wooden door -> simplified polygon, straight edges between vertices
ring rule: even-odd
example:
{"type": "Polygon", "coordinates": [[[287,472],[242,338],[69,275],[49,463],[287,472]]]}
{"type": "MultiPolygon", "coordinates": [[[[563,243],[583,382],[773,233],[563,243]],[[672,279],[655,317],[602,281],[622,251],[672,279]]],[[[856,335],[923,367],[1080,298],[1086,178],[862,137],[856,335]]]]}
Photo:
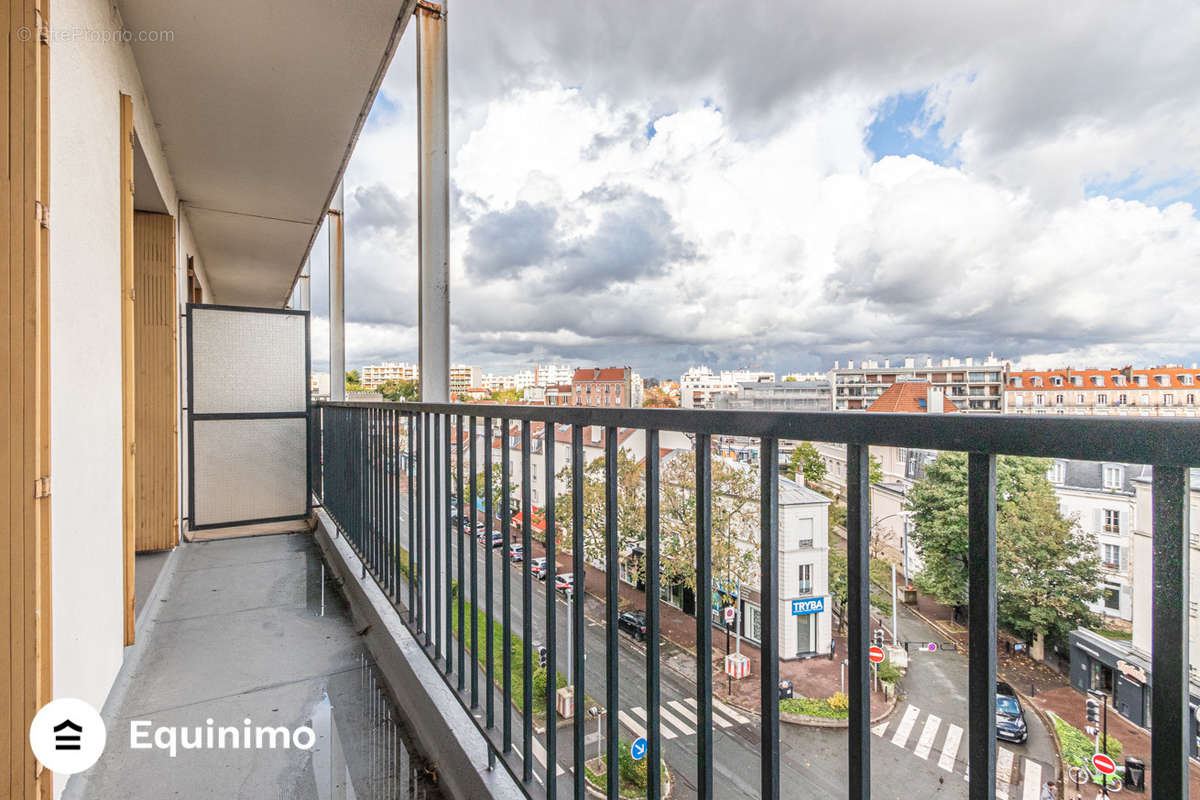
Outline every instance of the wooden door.
{"type": "Polygon", "coordinates": [[[176,289],[174,218],[166,214],[135,212],[134,217],[134,305],[135,425],[134,438],[137,456],[135,474],[135,548],[138,552],[173,548],[178,542],[178,507],[177,452],[176,289]]]}

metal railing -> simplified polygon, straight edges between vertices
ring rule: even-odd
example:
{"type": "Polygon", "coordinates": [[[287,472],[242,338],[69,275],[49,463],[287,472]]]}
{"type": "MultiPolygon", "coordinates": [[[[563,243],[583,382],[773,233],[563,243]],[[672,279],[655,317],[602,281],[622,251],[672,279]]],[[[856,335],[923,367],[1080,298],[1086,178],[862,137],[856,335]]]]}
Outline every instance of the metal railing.
{"type": "MultiPolygon", "coordinates": [[[[695,441],[696,586],[712,585],[712,436],[729,435],[759,438],[761,585],[761,764],[758,797],[780,798],[778,494],[780,439],[847,444],[848,798],[870,797],[870,706],[869,445],[968,453],[969,797],[973,800],[996,797],[995,699],[997,643],[996,456],[1006,454],[1153,465],[1153,787],[1155,800],[1187,796],[1189,739],[1189,626],[1188,467],[1200,465],[1200,424],[1188,420],[1058,418],[822,412],[701,411],[404,403],[323,403],[314,405],[314,491],[375,579],[402,609],[398,612],[469,713],[480,709],[479,623],[465,631],[466,602],[476,617],[482,588],[486,625],[482,715],[471,714],[494,759],[507,768],[529,797],[585,796],[584,656],[585,620],[582,601],[570,604],[571,678],[576,700],[570,768],[558,776],[557,726],[546,724],[542,775],[534,776],[534,713],[556,720],[556,680],[547,679],[545,697],[533,698],[531,513],[521,513],[521,730],[513,726],[512,575],[505,558],[500,587],[501,665],[496,675],[493,642],[495,580],[490,547],[496,515],[506,536],[512,529],[510,428],[520,423],[521,510],[531,509],[531,429],[544,422],[544,462],[553,466],[557,426],[570,427],[571,570],[576,587],[584,587],[584,428],[592,425],[605,429],[605,656],[607,797],[619,795],[618,599],[617,434],[623,427],[643,430],[646,454],[658,454],[660,431],[683,432],[695,441]],[[485,542],[475,535],[477,507],[463,499],[480,497],[473,465],[464,495],[463,450],[470,465],[483,464],[485,542]],[[491,434],[500,430],[500,509],[493,508],[491,434]],[[469,569],[464,563],[464,524],[471,525],[469,569]],[[486,554],[482,587],[477,567],[480,546],[486,554]],[[480,454],[479,421],[488,435],[480,454]]],[[[696,795],[713,798],[712,599],[708,591],[696,592],[696,795]]],[[[659,603],[645,603],[645,714],[648,764],[658,764],[661,753],[659,603]]],[[[645,460],[645,598],[659,598],[659,458],[645,460]]],[[[545,649],[552,673],[557,667],[556,536],[546,535],[545,649]]],[[[546,468],[544,531],[555,532],[556,470],[546,468]]],[[[652,800],[663,796],[659,770],[649,768],[645,795],[652,800]]]]}

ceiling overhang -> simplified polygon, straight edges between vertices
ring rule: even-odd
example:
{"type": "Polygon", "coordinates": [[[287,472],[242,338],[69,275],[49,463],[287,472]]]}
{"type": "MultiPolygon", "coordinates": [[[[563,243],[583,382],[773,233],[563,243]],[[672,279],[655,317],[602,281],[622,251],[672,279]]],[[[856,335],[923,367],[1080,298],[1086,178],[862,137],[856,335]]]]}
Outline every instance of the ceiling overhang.
{"type": "Polygon", "coordinates": [[[199,251],[215,303],[277,307],[284,305],[325,214],[416,0],[257,0],[250,2],[227,0],[120,0],[120,11],[128,31],[171,31],[171,41],[133,41],[132,47],[167,162],[199,251]]]}

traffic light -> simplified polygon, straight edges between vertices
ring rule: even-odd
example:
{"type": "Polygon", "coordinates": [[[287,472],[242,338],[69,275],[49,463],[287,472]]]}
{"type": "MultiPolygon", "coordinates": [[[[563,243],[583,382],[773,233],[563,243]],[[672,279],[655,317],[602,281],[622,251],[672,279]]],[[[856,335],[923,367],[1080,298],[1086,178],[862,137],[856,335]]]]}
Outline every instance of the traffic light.
{"type": "Polygon", "coordinates": [[[544,646],[538,646],[538,666],[544,668],[547,666],[547,648],[544,646]]]}
{"type": "Polygon", "coordinates": [[[877,646],[883,646],[885,633],[882,628],[878,628],[874,630],[873,639],[873,644],[877,646]]]}
{"type": "Polygon", "coordinates": [[[1100,705],[1099,701],[1093,698],[1088,698],[1086,701],[1086,718],[1088,722],[1097,723],[1100,721],[1100,705]]]}

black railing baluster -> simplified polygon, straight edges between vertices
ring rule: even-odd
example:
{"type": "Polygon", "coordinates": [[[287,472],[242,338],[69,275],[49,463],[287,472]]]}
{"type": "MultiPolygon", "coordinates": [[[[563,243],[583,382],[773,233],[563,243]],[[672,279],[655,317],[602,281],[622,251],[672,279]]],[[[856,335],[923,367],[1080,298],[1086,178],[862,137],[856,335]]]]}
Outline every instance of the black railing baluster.
{"type": "Polygon", "coordinates": [[[1151,788],[1153,800],[1188,797],[1191,743],[1189,705],[1190,585],[1189,469],[1154,465],[1152,482],[1152,594],[1151,598],[1153,691],[1151,698],[1151,718],[1153,725],[1150,764],[1154,767],[1151,788]]]}
{"type": "Polygon", "coordinates": [[[416,430],[415,423],[416,415],[409,412],[406,416],[407,426],[407,453],[408,461],[406,466],[408,494],[408,526],[407,569],[406,579],[408,586],[408,607],[410,624],[415,621],[414,609],[415,601],[415,551],[414,547],[415,541],[416,512],[414,508],[414,474],[415,470],[414,451],[414,438],[416,430]]]}
{"type": "Polygon", "coordinates": [[[869,630],[869,542],[871,525],[869,503],[869,447],[859,444],[848,444],[846,465],[847,491],[847,561],[848,633],[847,650],[849,681],[848,797],[852,800],[867,800],[870,796],[870,671],[867,657],[869,630]]]}
{"type": "Polygon", "coordinates": [[[608,800],[617,800],[619,796],[619,708],[619,588],[618,584],[620,555],[618,535],[618,428],[608,425],[605,429],[605,472],[606,620],[606,701],[607,705],[606,754],[606,786],[608,800]]]}
{"type": "MultiPolygon", "coordinates": [[[[493,544],[494,519],[492,457],[491,438],[493,427],[493,419],[484,417],[482,445],[483,453],[485,537],[485,606],[486,628],[485,652],[486,726],[489,730],[494,727],[494,645],[493,638],[494,602],[493,562],[495,549],[493,544]]],[[[502,553],[502,558],[506,557],[506,553],[502,553]]],[[[473,438],[472,447],[476,444],[473,438]]]]}
{"type": "Polygon", "coordinates": [[[545,493],[543,516],[546,558],[545,605],[545,645],[547,654],[545,707],[546,715],[546,746],[547,756],[545,785],[548,798],[556,798],[557,748],[557,716],[556,712],[557,666],[556,588],[557,574],[554,488],[555,440],[556,424],[549,422],[543,426],[543,442],[545,493]]]}
{"type": "Polygon", "coordinates": [[[574,795],[577,800],[583,800],[586,796],[586,784],[583,766],[586,760],[585,749],[585,730],[584,721],[587,710],[583,705],[585,694],[585,675],[584,671],[585,643],[584,599],[586,595],[585,586],[583,475],[584,464],[583,449],[583,427],[577,424],[572,426],[570,457],[571,461],[571,502],[573,574],[573,587],[569,598],[572,614],[569,623],[572,627],[572,674],[569,678],[572,684],[574,708],[573,725],[574,749],[574,795]]]}
{"type": "Polygon", "coordinates": [[[700,800],[712,800],[714,763],[712,707],[712,617],[711,482],[711,438],[709,434],[696,434],[695,445],[696,562],[697,567],[696,592],[696,642],[697,661],[696,684],[698,731],[697,756],[697,795],[700,800]]]}
{"type": "Polygon", "coordinates": [[[661,732],[659,703],[660,699],[660,625],[659,488],[660,463],[659,450],[659,430],[647,429],[645,433],[646,541],[645,564],[647,646],[646,651],[647,676],[646,686],[648,747],[647,752],[647,800],[658,800],[661,796],[661,732]]]}
{"type": "Polygon", "coordinates": [[[431,643],[431,606],[430,601],[432,583],[431,554],[430,489],[429,485],[436,473],[436,468],[430,457],[430,434],[431,414],[425,414],[423,424],[423,450],[422,489],[420,501],[425,511],[423,518],[424,525],[422,547],[422,591],[423,605],[422,628],[425,635],[425,647],[429,647],[431,643]]]}
{"type": "Polygon", "coordinates": [[[778,440],[771,437],[764,437],[760,444],[761,505],[760,509],[761,549],[760,623],[763,633],[761,639],[761,671],[760,697],[762,714],[761,729],[761,797],[765,800],[780,800],[779,740],[779,628],[778,499],[778,440]]]}
{"type": "Polygon", "coordinates": [[[458,641],[458,660],[457,687],[461,692],[465,686],[465,672],[466,613],[464,583],[465,567],[465,549],[462,542],[465,533],[464,516],[466,499],[464,494],[463,467],[463,416],[456,415],[456,432],[459,444],[456,450],[456,492],[458,499],[458,511],[454,527],[458,545],[457,549],[458,641]]]}
{"type": "Polygon", "coordinates": [[[433,468],[432,473],[433,495],[432,501],[433,513],[433,535],[432,542],[433,554],[432,571],[433,581],[432,592],[434,611],[433,625],[434,651],[434,662],[441,658],[443,643],[442,626],[442,607],[441,603],[443,571],[441,547],[441,536],[446,532],[441,517],[441,491],[443,479],[442,459],[448,460],[448,453],[443,454],[441,444],[442,415],[436,413],[433,418],[433,468]]]}
{"type": "MultiPolygon", "coordinates": [[[[508,754],[512,748],[512,697],[511,586],[511,570],[506,552],[502,574],[502,657],[504,689],[503,696],[503,753],[508,754]]],[[[511,505],[509,432],[510,424],[509,419],[501,419],[501,519],[505,542],[511,541],[511,505]]],[[[528,553],[522,552],[522,563],[528,559],[528,553]]]]}
{"type": "Polygon", "coordinates": [[[478,584],[477,513],[477,501],[478,493],[476,469],[477,462],[475,449],[477,436],[477,417],[471,415],[469,419],[469,437],[470,527],[470,588],[471,604],[469,633],[470,641],[470,705],[472,709],[478,708],[478,626],[477,622],[478,606],[477,588],[478,584]]]}
{"type": "Polygon", "coordinates": [[[523,780],[527,783],[532,780],[532,740],[533,736],[532,719],[533,708],[532,701],[532,673],[534,668],[532,656],[532,578],[530,566],[531,558],[531,452],[531,429],[529,420],[522,420],[521,431],[521,453],[522,537],[524,556],[522,568],[522,631],[523,635],[522,706],[523,739],[522,762],[523,780]]]}
{"type": "Polygon", "coordinates": [[[994,454],[972,452],[968,456],[968,699],[968,744],[969,800],[986,800],[995,797],[996,766],[995,705],[997,620],[995,516],[996,512],[996,458],[994,454]]]}
{"type": "MultiPolygon", "coordinates": [[[[452,489],[454,485],[452,450],[452,432],[451,417],[447,414],[443,418],[444,430],[445,458],[445,496],[444,500],[445,524],[440,527],[444,537],[445,563],[444,573],[445,587],[445,611],[444,648],[446,656],[446,673],[448,674],[454,669],[453,648],[452,644],[454,621],[452,608],[454,603],[453,560],[453,549],[456,539],[451,511],[452,503],[452,489]]],[[[460,659],[458,666],[461,671],[462,664],[460,659]]],[[[461,441],[457,447],[461,450],[461,441]]],[[[461,540],[458,546],[461,550],[461,540]]]]}

